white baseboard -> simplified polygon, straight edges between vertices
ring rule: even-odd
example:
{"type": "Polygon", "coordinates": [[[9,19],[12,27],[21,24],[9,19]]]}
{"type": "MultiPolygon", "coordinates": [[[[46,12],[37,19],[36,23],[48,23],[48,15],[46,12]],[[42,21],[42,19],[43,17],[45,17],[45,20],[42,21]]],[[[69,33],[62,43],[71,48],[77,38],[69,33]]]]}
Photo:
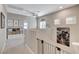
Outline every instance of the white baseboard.
{"type": "Polygon", "coordinates": [[[1,51],[1,54],[3,54],[3,51],[4,53],[6,46],[6,44],[5,41],[1,51]]]}
{"type": "Polygon", "coordinates": [[[27,48],[30,54],[35,54],[30,47],[26,44],[25,45],[27,48]]]}

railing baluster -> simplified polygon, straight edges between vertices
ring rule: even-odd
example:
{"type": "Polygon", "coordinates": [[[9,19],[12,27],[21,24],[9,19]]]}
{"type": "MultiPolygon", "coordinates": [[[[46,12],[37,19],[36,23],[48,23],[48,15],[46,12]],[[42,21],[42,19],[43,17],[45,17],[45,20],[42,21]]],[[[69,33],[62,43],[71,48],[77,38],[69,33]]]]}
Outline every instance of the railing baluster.
{"type": "Polygon", "coordinates": [[[58,47],[54,46],[51,44],[43,40],[37,39],[38,47],[38,53],[45,54],[45,53],[48,54],[46,53],[53,54],[68,54],[66,53],[70,54],[68,52],[58,47]],[[41,46],[41,47],[40,48],[40,46],[41,46]],[[41,51],[40,52],[40,50],[41,50],[41,51]]]}
{"type": "Polygon", "coordinates": [[[44,54],[44,42],[45,41],[41,40],[42,46],[42,54],[44,54]]]}

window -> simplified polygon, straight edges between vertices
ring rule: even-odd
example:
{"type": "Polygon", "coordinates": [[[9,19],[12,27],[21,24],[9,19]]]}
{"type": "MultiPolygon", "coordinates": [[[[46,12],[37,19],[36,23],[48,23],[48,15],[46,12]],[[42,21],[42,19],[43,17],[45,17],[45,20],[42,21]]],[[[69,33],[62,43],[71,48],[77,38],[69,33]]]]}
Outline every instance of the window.
{"type": "Polygon", "coordinates": [[[24,29],[28,29],[28,23],[24,23],[24,29]]]}
{"type": "Polygon", "coordinates": [[[40,29],[46,29],[46,21],[40,21],[40,29]]]}
{"type": "Polygon", "coordinates": [[[77,22],[76,16],[70,16],[72,17],[67,17],[66,20],[66,24],[76,24],[77,23],[76,20],[77,22]]]}

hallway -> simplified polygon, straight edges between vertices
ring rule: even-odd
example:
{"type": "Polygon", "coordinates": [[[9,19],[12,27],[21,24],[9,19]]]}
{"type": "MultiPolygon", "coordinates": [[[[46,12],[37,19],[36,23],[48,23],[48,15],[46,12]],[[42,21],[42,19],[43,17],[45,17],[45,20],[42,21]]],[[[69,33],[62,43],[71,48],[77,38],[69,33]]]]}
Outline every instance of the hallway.
{"type": "Polygon", "coordinates": [[[79,54],[79,26],[78,28],[79,24],[79,5],[77,4],[7,4],[3,5],[5,4],[0,4],[0,34],[0,53],[3,54],[74,54],[72,53],[77,54],[79,54]]]}

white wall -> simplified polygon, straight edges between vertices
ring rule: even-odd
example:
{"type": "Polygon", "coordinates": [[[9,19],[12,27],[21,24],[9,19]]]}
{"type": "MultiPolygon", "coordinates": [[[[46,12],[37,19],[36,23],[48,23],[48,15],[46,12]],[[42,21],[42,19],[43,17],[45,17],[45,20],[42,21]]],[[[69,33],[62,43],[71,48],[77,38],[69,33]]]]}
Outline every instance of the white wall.
{"type": "Polygon", "coordinates": [[[0,14],[2,12],[5,16],[5,28],[4,29],[0,29],[0,53],[2,53],[6,44],[6,26],[7,14],[5,7],[5,6],[0,4],[0,14]]]}

